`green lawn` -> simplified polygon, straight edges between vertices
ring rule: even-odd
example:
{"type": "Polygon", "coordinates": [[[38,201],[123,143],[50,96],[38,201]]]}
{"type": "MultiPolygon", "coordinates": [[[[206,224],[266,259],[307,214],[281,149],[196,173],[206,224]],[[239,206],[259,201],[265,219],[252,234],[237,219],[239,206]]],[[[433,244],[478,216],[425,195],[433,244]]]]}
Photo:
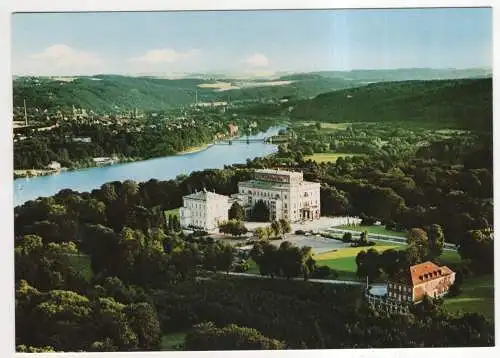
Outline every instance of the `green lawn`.
{"type": "Polygon", "coordinates": [[[362,247],[348,247],[329,252],[314,255],[314,258],[318,266],[323,265],[327,265],[339,274],[338,279],[351,280],[355,280],[357,267],[355,261],[356,255],[361,251],[365,251],[371,248],[373,248],[380,252],[393,248],[394,249],[402,249],[405,245],[394,243],[389,243],[381,241],[371,240],[376,242],[376,246],[362,247]]]}
{"type": "Polygon", "coordinates": [[[338,275],[335,279],[344,280],[349,280],[353,281],[358,280],[356,273],[357,268],[355,262],[354,257],[340,257],[342,258],[330,259],[316,259],[317,266],[325,265],[329,267],[334,270],[338,275]]]}
{"type": "Polygon", "coordinates": [[[351,157],[356,155],[358,154],[348,153],[337,153],[332,152],[328,153],[315,153],[312,155],[308,155],[304,157],[307,160],[311,159],[312,160],[318,163],[329,162],[336,162],[338,158],[343,157],[351,157]]]}
{"type": "Polygon", "coordinates": [[[174,333],[170,333],[162,336],[160,346],[160,350],[165,351],[170,351],[179,350],[178,347],[179,344],[183,344],[187,333],[185,332],[176,332],[174,333]]]}
{"type": "Polygon", "coordinates": [[[260,273],[259,268],[255,261],[251,259],[248,259],[249,269],[247,272],[248,273],[254,274],[258,274],[260,273]]]}
{"type": "Polygon", "coordinates": [[[443,251],[443,252],[436,260],[438,264],[443,265],[456,265],[461,263],[461,258],[458,252],[447,251],[443,251]]]}
{"type": "MultiPolygon", "coordinates": [[[[392,249],[401,250],[405,248],[406,244],[391,243],[383,241],[371,240],[377,243],[375,246],[361,247],[348,247],[329,252],[314,255],[317,265],[326,265],[335,270],[339,275],[338,279],[346,279],[344,280],[356,279],[355,275],[357,268],[355,261],[357,254],[361,251],[365,251],[371,248],[375,248],[378,252],[382,252],[388,249],[392,249]]],[[[461,263],[461,258],[457,252],[453,252],[445,251],[440,257],[436,259],[437,263],[444,265],[455,265],[461,263]]]]}
{"type": "Polygon", "coordinates": [[[381,225],[373,225],[369,226],[365,225],[341,225],[334,228],[338,229],[342,229],[362,232],[366,230],[370,235],[370,233],[374,234],[394,236],[402,237],[406,237],[408,235],[404,232],[401,232],[390,230],[385,229],[385,227],[381,225]]]}
{"type": "Polygon", "coordinates": [[[82,275],[86,281],[90,281],[93,275],[93,273],[91,267],[90,257],[87,255],[82,254],[80,255],[74,255],[68,256],[71,264],[72,264],[73,268],[82,275]]]}
{"type": "MultiPolygon", "coordinates": [[[[361,247],[346,247],[333,251],[316,254],[313,256],[316,262],[317,266],[325,265],[336,271],[340,280],[357,280],[356,274],[357,268],[355,261],[356,255],[361,251],[366,251],[371,248],[375,248],[379,253],[389,249],[404,250],[407,244],[402,244],[376,240],[371,240],[377,244],[373,246],[361,247]]],[[[440,257],[436,259],[436,263],[443,265],[455,265],[461,263],[461,258],[457,252],[453,252],[445,251],[440,257]]],[[[256,263],[251,259],[248,260],[249,268],[248,273],[259,274],[259,269],[256,263]]]]}
{"type": "Polygon", "coordinates": [[[462,311],[464,313],[479,313],[490,319],[494,319],[494,275],[484,275],[482,276],[465,278],[461,288],[461,292],[458,296],[446,298],[444,300],[444,307],[450,312],[462,311]]]}

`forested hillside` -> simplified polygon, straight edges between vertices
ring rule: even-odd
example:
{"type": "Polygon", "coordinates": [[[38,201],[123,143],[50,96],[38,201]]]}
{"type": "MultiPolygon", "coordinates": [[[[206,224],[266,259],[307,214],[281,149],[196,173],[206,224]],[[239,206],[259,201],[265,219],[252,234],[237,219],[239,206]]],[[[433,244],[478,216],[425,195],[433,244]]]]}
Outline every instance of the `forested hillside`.
{"type": "Polygon", "coordinates": [[[465,128],[489,130],[492,128],[492,78],[481,79],[442,80],[432,81],[411,81],[376,83],[365,86],[322,94],[311,100],[305,100],[298,104],[292,113],[292,119],[299,120],[333,122],[400,122],[431,123],[449,125],[465,128]]]}
{"type": "Polygon", "coordinates": [[[422,68],[402,68],[400,69],[372,70],[365,70],[361,69],[349,71],[325,71],[315,72],[314,74],[324,77],[329,77],[342,78],[354,80],[378,82],[387,81],[427,80],[447,79],[478,78],[491,77],[493,72],[489,69],[474,68],[470,69],[444,69],[422,68]]]}
{"type": "MultiPolygon", "coordinates": [[[[356,81],[316,76],[312,78],[296,79],[289,84],[274,86],[265,86],[261,82],[259,87],[253,86],[239,88],[226,91],[217,91],[212,88],[199,88],[199,84],[214,82],[201,79],[165,79],[145,77],[132,77],[108,75],[101,75],[92,77],[81,77],[68,81],[45,78],[22,77],[15,79],[13,83],[14,107],[23,107],[23,101],[27,100],[28,106],[50,111],[61,110],[71,110],[73,106],[94,111],[98,113],[132,109],[137,108],[143,110],[161,110],[194,103],[196,91],[199,101],[257,100],[280,99],[284,97],[307,98],[329,91],[348,88],[360,84],[356,81]]],[[[223,80],[237,85],[233,80],[223,80]]]]}
{"type": "MultiPolygon", "coordinates": [[[[13,82],[14,107],[23,107],[23,100],[27,101],[28,107],[51,111],[62,110],[71,110],[73,106],[94,111],[98,113],[137,108],[141,110],[162,110],[181,105],[192,104],[197,91],[199,101],[210,101],[263,100],[288,98],[293,99],[307,99],[323,93],[363,86],[371,82],[381,82],[386,81],[486,76],[488,72],[477,70],[443,70],[421,69],[402,69],[400,70],[382,70],[330,71],[284,75],[278,78],[279,81],[290,81],[290,84],[274,85],[265,85],[266,80],[237,80],[223,77],[219,80],[238,88],[222,91],[207,87],[201,88],[200,84],[214,83],[218,80],[199,77],[193,78],[169,79],[150,77],[132,77],[113,75],[101,75],[89,77],[78,77],[71,79],[32,77],[16,77],[13,82]]],[[[386,84],[388,87],[369,86],[357,94],[383,89],[383,95],[387,89],[390,93],[404,90],[405,85],[386,84]]],[[[314,102],[313,108],[323,108],[323,101],[332,95],[318,98],[319,103],[314,102]]],[[[300,116],[311,108],[302,106],[296,113],[300,116]]],[[[343,96],[345,92],[339,92],[338,96],[343,96]]],[[[491,82],[488,91],[491,93],[491,82]]],[[[364,96],[356,100],[364,100],[364,96]]],[[[316,116],[313,111],[310,116],[316,116]]],[[[400,95],[405,96],[404,91],[400,95]]],[[[385,101],[381,106],[385,106],[385,101]]]]}

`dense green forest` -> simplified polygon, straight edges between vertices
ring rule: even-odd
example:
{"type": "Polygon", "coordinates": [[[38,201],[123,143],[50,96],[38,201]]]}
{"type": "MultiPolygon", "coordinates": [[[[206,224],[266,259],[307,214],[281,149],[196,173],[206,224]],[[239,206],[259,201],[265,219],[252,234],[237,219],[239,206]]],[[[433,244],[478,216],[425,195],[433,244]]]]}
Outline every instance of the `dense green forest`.
{"type": "Polygon", "coordinates": [[[359,87],[322,94],[311,100],[305,100],[297,104],[291,115],[291,119],[306,121],[319,121],[340,123],[345,122],[383,122],[428,123],[443,127],[453,127],[492,130],[492,78],[483,79],[444,80],[434,81],[410,81],[377,83],[359,87]]]}

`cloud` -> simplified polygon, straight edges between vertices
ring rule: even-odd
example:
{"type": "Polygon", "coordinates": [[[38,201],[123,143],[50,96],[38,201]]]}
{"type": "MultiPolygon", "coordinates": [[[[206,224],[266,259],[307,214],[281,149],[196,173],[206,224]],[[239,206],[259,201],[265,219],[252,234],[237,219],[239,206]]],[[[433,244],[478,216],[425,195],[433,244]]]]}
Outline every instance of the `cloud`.
{"type": "Polygon", "coordinates": [[[260,53],[255,53],[243,60],[243,62],[252,67],[257,68],[267,67],[269,65],[269,61],[267,57],[264,54],[260,53]]]}
{"type": "Polygon", "coordinates": [[[38,60],[50,62],[57,67],[64,67],[69,68],[93,66],[102,64],[104,61],[98,54],[90,52],[79,50],[63,44],[55,44],[45,49],[41,52],[30,55],[28,59],[34,60],[38,60]]]}
{"type": "Polygon", "coordinates": [[[135,57],[130,59],[131,62],[138,62],[151,64],[168,63],[172,63],[177,62],[183,60],[191,59],[197,56],[200,51],[196,49],[192,49],[185,52],[176,51],[176,50],[168,48],[163,49],[154,49],[147,52],[143,56],[135,57]]]}
{"type": "Polygon", "coordinates": [[[74,48],[64,44],[54,44],[38,52],[21,57],[15,58],[13,62],[13,70],[15,74],[22,75],[46,76],[89,75],[103,72],[103,66],[106,62],[99,54],[74,48]]]}

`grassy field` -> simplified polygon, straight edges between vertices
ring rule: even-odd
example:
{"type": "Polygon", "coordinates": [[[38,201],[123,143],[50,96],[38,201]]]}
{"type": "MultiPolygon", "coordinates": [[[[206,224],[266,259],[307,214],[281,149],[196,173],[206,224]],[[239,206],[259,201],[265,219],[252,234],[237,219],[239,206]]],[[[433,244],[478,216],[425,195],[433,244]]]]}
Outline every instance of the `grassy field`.
{"type": "Polygon", "coordinates": [[[327,129],[344,130],[348,128],[352,123],[337,123],[321,122],[321,129],[327,129]]]}
{"type": "Polygon", "coordinates": [[[186,334],[186,332],[177,332],[173,333],[170,333],[162,336],[160,345],[160,349],[163,351],[169,351],[180,350],[176,347],[180,344],[183,344],[185,340],[186,334]]]}
{"type": "MultiPolygon", "coordinates": [[[[406,246],[405,244],[391,243],[382,241],[372,240],[376,242],[376,246],[366,247],[349,247],[330,252],[314,255],[317,265],[326,265],[335,270],[339,274],[338,278],[347,280],[352,279],[356,279],[355,275],[357,268],[355,261],[356,255],[361,251],[373,248],[380,252],[390,249],[403,250],[406,246]]],[[[457,252],[453,252],[445,251],[436,261],[442,265],[452,265],[460,263],[461,259],[457,252]]]]}
{"type": "Polygon", "coordinates": [[[73,255],[69,256],[70,261],[74,269],[82,275],[85,279],[85,280],[90,281],[93,275],[93,273],[91,268],[90,257],[86,255],[80,254],[82,255],[73,255]]]}
{"type": "Polygon", "coordinates": [[[365,251],[371,248],[373,248],[380,252],[390,249],[402,249],[405,245],[394,243],[389,243],[380,241],[372,240],[376,242],[376,246],[366,247],[349,247],[329,252],[314,255],[317,265],[326,265],[335,270],[339,275],[338,279],[356,279],[355,273],[357,269],[355,261],[356,255],[361,251],[365,251]]]}
{"type": "Polygon", "coordinates": [[[356,155],[358,154],[346,153],[315,153],[313,155],[309,155],[304,157],[307,161],[308,160],[310,159],[318,163],[329,162],[336,162],[338,158],[343,157],[351,157],[356,155]]]}
{"type": "Polygon", "coordinates": [[[400,232],[396,231],[388,230],[383,226],[373,225],[369,226],[365,225],[341,225],[334,228],[363,232],[362,231],[366,230],[370,235],[370,233],[374,234],[394,236],[402,237],[406,237],[408,235],[404,232],[400,232]]]}
{"type": "Polygon", "coordinates": [[[444,303],[444,307],[450,312],[454,312],[461,311],[465,313],[479,313],[490,319],[494,319],[494,279],[493,275],[484,275],[476,277],[465,278],[461,288],[461,293],[456,297],[445,298],[444,303]]]}

